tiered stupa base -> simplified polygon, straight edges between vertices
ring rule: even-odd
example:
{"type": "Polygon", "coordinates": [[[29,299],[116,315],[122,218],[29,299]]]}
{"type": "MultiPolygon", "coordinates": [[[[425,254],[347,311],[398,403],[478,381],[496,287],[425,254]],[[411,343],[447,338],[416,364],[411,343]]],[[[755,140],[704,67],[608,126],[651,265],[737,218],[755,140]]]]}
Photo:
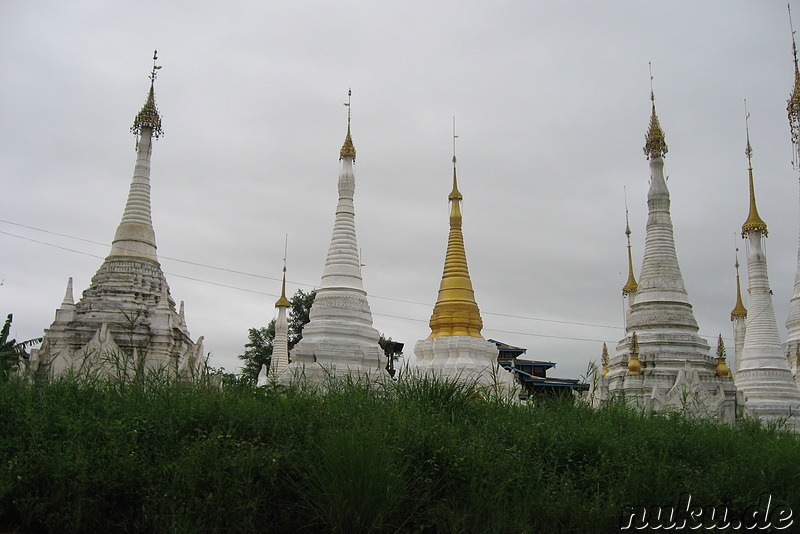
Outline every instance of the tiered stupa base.
{"type": "Polygon", "coordinates": [[[416,362],[410,367],[411,372],[429,373],[441,378],[466,382],[473,382],[480,387],[496,388],[504,394],[518,393],[519,387],[512,374],[500,366],[497,360],[498,350],[496,345],[481,338],[465,336],[440,336],[417,341],[415,348],[416,362]]]}
{"type": "Polygon", "coordinates": [[[782,425],[791,430],[800,431],[800,392],[790,370],[783,368],[756,368],[752,369],[741,369],[736,376],[736,383],[745,406],[745,414],[756,417],[766,422],[782,425]]]}
{"type": "Polygon", "coordinates": [[[323,383],[328,377],[356,376],[376,380],[385,375],[386,358],[378,342],[380,334],[372,325],[371,314],[367,300],[362,290],[347,290],[322,288],[318,292],[310,313],[310,322],[303,327],[303,338],[292,350],[290,356],[291,362],[286,370],[279,377],[280,382],[287,383],[302,377],[310,383],[323,383]]]}

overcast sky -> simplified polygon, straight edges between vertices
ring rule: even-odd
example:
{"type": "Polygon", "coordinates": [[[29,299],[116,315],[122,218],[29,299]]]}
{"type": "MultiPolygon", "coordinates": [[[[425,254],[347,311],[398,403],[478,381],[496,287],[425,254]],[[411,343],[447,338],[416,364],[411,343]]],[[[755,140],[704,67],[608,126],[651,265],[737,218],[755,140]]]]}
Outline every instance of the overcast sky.
{"type": "Polygon", "coordinates": [[[733,348],[730,313],[735,301],[734,247],[748,208],[743,99],[747,98],[759,211],[769,227],[769,274],[782,337],[798,252],[798,172],[792,169],[786,101],[794,82],[787,6],[780,2],[708,1],[510,2],[425,1],[121,2],[75,0],[68,2],[3,2],[0,6],[0,204],[0,313],[14,313],[13,335],[19,340],[39,336],[53,319],[71,275],[77,300],[106,256],[122,214],[136,158],[130,124],[145,100],[154,47],[162,65],[155,92],[166,136],[154,143],[151,171],[153,214],[159,256],[175,301],[185,300],[188,327],[194,339],[203,334],[212,365],[235,369],[250,327],[267,325],[280,289],[284,236],[288,233],[288,292],[318,286],[331,235],[337,198],[338,154],[345,135],[347,89],[352,88],[352,132],[356,150],[356,222],[365,283],[377,330],[406,344],[406,354],[429,333],[428,322],[441,278],[448,230],[447,197],[451,187],[452,117],[457,119],[459,188],[464,196],[464,235],[471,277],[484,322],[484,336],[527,348],[529,356],[558,363],[552,376],[579,377],[607,341],[611,353],[624,334],[621,289],[627,278],[624,187],[627,191],[636,277],[643,252],[649,167],[642,148],[650,114],[648,62],[652,62],[657,109],[669,148],[666,161],[678,258],[701,333],[713,347],[720,332],[733,348]]]}

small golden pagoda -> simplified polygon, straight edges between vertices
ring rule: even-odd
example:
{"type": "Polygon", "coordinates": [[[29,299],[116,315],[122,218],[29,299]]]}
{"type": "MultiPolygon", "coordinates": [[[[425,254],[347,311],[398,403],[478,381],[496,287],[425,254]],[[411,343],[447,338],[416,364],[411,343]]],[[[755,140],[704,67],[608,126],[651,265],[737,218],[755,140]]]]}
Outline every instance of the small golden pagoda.
{"type": "Polygon", "coordinates": [[[450,229],[443,273],[437,300],[430,320],[431,338],[446,336],[467,336],[483,339],[481,332],[483,324],[479,309],[474,297],[474,292],[469,274],[462,230],[462,217],[460,203],[464,199],[457,186],[456,159],[454,154],[453,159],[453,187],[448,198],[451,203],[450,220],[450,229]]]}

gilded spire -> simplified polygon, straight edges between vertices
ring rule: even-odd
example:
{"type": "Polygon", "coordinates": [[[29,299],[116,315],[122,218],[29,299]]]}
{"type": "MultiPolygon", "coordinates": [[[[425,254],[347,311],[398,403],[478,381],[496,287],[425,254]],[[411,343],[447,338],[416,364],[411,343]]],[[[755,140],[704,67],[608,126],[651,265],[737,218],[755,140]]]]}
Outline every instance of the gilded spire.
{"type": "Polygon", "coordinates": [[[457,187],[455,147],[455,127],[454,125],[453,188],[448,197],[451,203],[450,220],[450,228],[443,275],[436,304],[430,322],[431,331],[430,338],[449,336],[465,336],[482,338],[481,331],[483,325],[479,309],[474,297],[474,292],[469,274],[463,238],[460,204],[463,197],[457,187]]]}
{"type": "Polygon", "coordinates": [[[741,292],[738,256],[738,249],[737,247],[736,261],[735,265],[736,271],[736,292],[737,290],[736,304],[734,308],[731,312],[731,322],[738,318],[745,318],[747,315],[747,310],[743,304],[741,292]]]}
{"type": "Polygon", "coordinates": [[[794,86],[787,103],[787,110],[792,142],[794,147],[794,152],[793,163],[795,167],[800,166],[800,71],[798,67],[797,49],[795,39],[795,34],[792,23],[790,7],[787,3],[789,14],[790,27],[792,36],[792,48],[794,67],[794,86]]]}
{"type": "Polygon", "coordinates": [[[627,202],[626,203],[626,228],[625,232],[627,239],[628,258],[629,268],[629,274],[627,282],[622,290],[623,296],[625,296],[638,290],[638,283],[637,283],[634,275],[632,257],[630,237],[631,233],[629,225],[627,202]]]}
{"type": "Polygon", "coordinates": [[[604,342],[601,357],[602,369],[601,374],[601,378],[603,378],[607,375],[609,371],[608,366],[609,360],[609,356],[607,346],[604,342]]]}
{"type": "Polygon", "coordinates": [[[151,128],[153,137],[157,138],[163,135],[161,124],[161,119],[156,107],[154,93],[154,82],[156,78],[158,70],[163,67],[156,65],[157,55],[157,51],[154,51],[153,62],[153,67],[149,77],[151,81],[149,93],[145,104],[137,115],[131,128],[131,132],[138,136],[141,134],[142,128],[151,128]]]}
{"type": "Polygon", "coordinates": [[[286,267],[284,264],[283,272],[282,287],[281,296],[275,304],[275,307],[291,307],[291,303],[286,297],[285,291],[286,283],[286,267]]]}
{"type": "Polygon", "coordinates": [[[343,104],[348,108],[347,127],[347,131],[345,140],[340,152],[340,159],[347,157],[352,157],[354,161],[356,153],[351,136],[350,128],[351,118],[351,105],[350,100],[352,92],[350,88],[348,91],[348,102],[343,104]]]}
{"type": "Polygon", "coordinates": [[[668,151],[664,133],[661,128],[654,104],[654,94],[652,82],[653,78],[651,69],[650,81],[651,79],[651,91],[650,95],[652,108],[650,122],[648,131],[645,137],[645,141],[644,152],[648,159],[660,158],[664,156],[668,151]]]}
{"type": "MultiPolygon", "coordinates": [[[[752,231],[762,231],[765,237],[768,235],[767,225],[760,217],[757,210],[753,176],[752,159],[753,152],[751,146],[749,136],[749,127],[748,122],[750,113],[746,113],[746,135],[747,141],[745,153],[748,160],[750,203],[748,217],[742,227],[742,236],[745,237],[752,231]]],[[[746,100],[745,102],[745,110],[746,108],[746,100]]]]}
{"type": "Polygon", "coordinates": [[[286,286],[286,251],[288,244],[288,236],[287,234],[285,245],[284,264],[283,269],[282,288],[281,295],[277,302],[275,303],[275,307],[291,307],[291,302],[286,298],[286,294],[285,290],[286,286]]]}

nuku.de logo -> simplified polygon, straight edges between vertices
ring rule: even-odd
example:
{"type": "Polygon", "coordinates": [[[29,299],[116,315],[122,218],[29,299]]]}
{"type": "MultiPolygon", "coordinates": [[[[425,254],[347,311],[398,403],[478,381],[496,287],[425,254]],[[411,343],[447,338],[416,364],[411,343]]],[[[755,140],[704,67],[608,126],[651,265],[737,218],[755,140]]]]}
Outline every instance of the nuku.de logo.
{"type": "Polygon", "coordinates": [[[749,506],[743,510],[732,509],[725,505],[701,505],[692,503],[692,496],[688,493],[681,493],[676,504],[658,505],[626,505],[622,507],[620,518],[620,530],[636,530],[649,529],[672,530],[692,529],[713,530],[765,530],[769,529],[782,530],[791,527],[794,522],[792,509],[785,505],[775,505],[771,494],[765,492],[760,495],[758,503],[749,506]]]}

